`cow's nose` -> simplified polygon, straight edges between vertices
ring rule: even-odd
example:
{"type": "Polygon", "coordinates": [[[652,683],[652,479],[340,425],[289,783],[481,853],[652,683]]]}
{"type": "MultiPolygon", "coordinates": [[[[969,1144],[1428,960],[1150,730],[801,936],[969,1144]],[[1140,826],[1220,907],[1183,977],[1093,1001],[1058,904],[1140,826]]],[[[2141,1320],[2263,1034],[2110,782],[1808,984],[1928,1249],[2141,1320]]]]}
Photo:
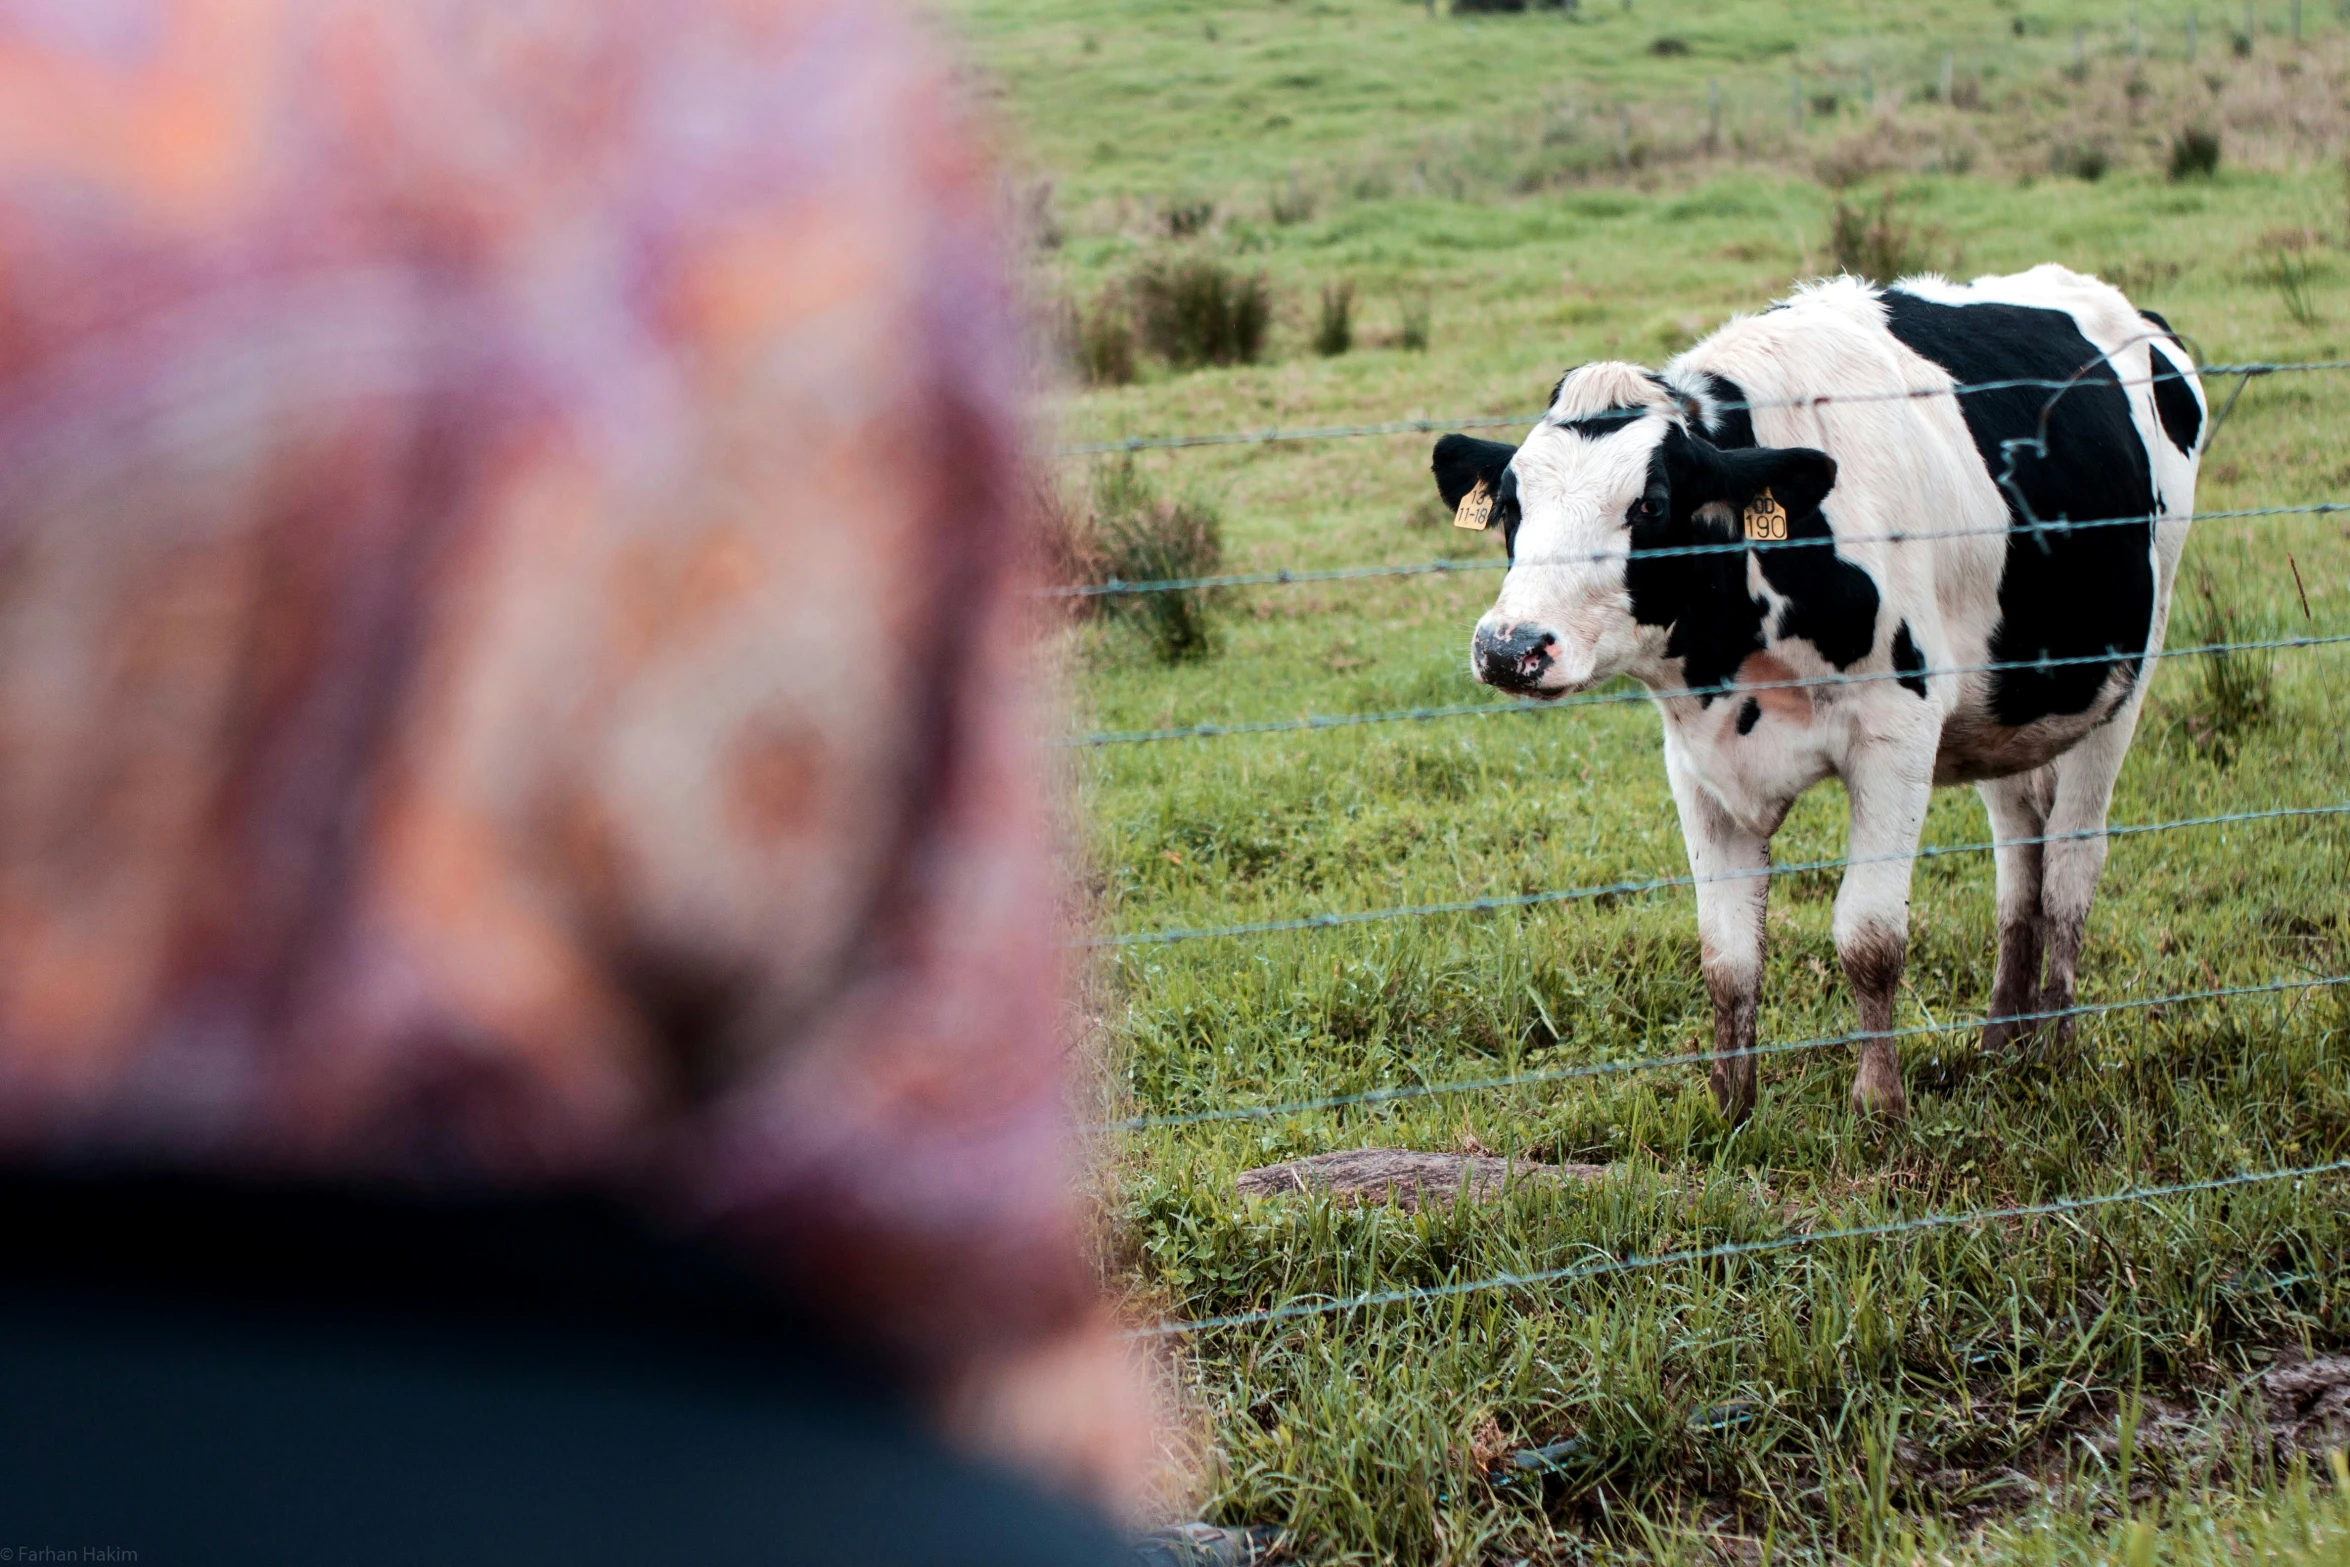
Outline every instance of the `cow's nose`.
{"type": "Polygon", "coordinates": [[[1555,636],[1545,628],[1521,623],[1499,625],[1480,623],[1473,637],[1473,660],[1479,680],[1504,690],[1525,691],[1534,689],[1552,662],[1558,648],[1555,636]]]}

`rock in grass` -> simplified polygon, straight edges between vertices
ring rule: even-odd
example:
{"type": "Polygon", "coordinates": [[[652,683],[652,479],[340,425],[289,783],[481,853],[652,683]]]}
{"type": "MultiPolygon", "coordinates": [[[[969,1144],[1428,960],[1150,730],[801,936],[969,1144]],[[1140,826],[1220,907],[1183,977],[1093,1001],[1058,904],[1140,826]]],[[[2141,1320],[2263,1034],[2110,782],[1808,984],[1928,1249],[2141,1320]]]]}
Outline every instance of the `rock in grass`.
{"type": "Polygon", "coordinates": [[[1134,1543],[1134,1560],[1138,1567],[1255,1567],[1270,1560],[1279,1539],[1280,1529],[1268,1525],[1229,1528],[1194,1522],[1151,1530],[1134,1543]]]}
{"type": "Polygon", "coordinates": [[[1594,1179],[1604,1172],[1605,1166],[1585,1164],[1551,1164],[1478,1155],[1373,1148],[1333,1152],[1245,1171],[1235,1181],[1244,1196],[1318,1193],[1350,1201],[1392,1201],[1411,1209],[1423,1201],[1452,1202],[1465,1188],[1472,1202],[1498,1199],[1506,1184],[1594,1179]]]}

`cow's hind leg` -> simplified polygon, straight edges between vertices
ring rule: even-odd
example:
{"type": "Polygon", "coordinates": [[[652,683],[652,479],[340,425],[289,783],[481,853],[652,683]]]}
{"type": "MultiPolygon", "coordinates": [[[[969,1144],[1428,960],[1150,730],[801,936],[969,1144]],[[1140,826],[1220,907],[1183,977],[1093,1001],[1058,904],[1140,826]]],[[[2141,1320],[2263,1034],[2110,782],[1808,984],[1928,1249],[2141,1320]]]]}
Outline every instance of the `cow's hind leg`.
{"type": "Polygon", "coordinates": [[[1995,843],[1997,926],[1996,965],[1981,1047],[1987,1052],[1998,1051],[2028,1039],[2035,1032],[2044,946],[2042,900],[2046,824],[2055,786],[2055,769],[2045,766],[2023,774],[1980,784],[1977,789],[1987,808],[1995,843]]]}
{"type": "Polygon", "coordinates": [[[1695,885],[1704,977],[1713,1011],[1715,1058],[1710,1080],[1720,1110],[1732,1122],[1742,1121],[1752,1110],[1757,1097],[1755,1047],[1768,889],[1768,837],[1740,825],[1699,783],[1667,732],[1666,759],[1695,885]]]}
{"type": "Polygon", "coordinates": [[[2106,824],[2112,790],[2132,738],[2143,692],[2142,684],[2118,714],[2050,764],[2056,777],[2046,828],[2041,895],[2046,971],[2035,1010],[2052,1022],[2059,1043],[2073,1035],[2076,975],[2088,917],[2107,853],[2106,824]]]}
{"type": "Polygon", "coordinates": [[[1845,773],[1851,802],[1850,859],[1837,897],[1834,924],[1838,955],[1857,1002],[1862,1037],[1852,1099],[1859,1111],[1895,1119],[1906,1115],[1906,1099],[1896,1046],[1889,1036],[1905,960],[1911,871],[1931,794],[1932,736],[1917,743],[1870,747],[1845,773]]]}

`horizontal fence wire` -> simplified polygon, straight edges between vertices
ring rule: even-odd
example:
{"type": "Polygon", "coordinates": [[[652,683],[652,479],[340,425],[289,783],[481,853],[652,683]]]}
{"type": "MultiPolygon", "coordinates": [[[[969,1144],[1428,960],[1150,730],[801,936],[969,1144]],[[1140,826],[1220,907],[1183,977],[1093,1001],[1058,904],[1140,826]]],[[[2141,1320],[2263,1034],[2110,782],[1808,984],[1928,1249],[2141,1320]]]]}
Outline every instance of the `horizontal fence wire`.
{"type": "MultiPolygon", "coordinates": [[[[1219,1123],[1265,1120],[1338,1109],[1485,1092],[1673,1068],[1710,1066],[1721,1057],[1710,1051],[1695,1051],[1623,1061],[1596,1062],[1480,1078],[1392,1086],[1263,1106],[1235,1106],[1197,1112],[1136,1117],[1094,1125],[1096,1133],[1167,1129],[1219,1123]]],[[[2097,1003],[2081,1003],[2063,1008],[1917,1024],[1873,1032],[1857,1031],[1754,1046],[1731,1053],[1732,1057],[1767,1057],[1805,1053],[1875,1041],[1978,1029],[2000,1022],[2035,1024],[2300,990],[2327,989],[2350,981],[2350,975],[2277,980],[2097,1003]]]]}
{"type": "MultiPolygon", "coordinates": [[[[1450,419],[1414,419],[1349,425],[1135,437],[1060,445],[1052,454],[1065,457],[1218,446],[1255,445],[1427,433],[1508,426],[1531,426],[1547,415],[1547,410],[1526,414],[1472,415],[1450,419]]],[[[1807,408],[1840,403],[1911,401],[2007,390],[2042,389],[2061,392],[2082,382],[2080,373],[2066,379],[2027,377],[1894,391],[1823,395],[1793,399],[1726,400],[1711,405],[1719,411],[1807,408]]],[[[2197,377],[2247,377],[2350,369],[2350,360],[2259,361],[2191,366],[2197,377]]],[[[2175,373],[2101,381],[2097,384],[2131,386],[2181,379],[2175,373]]],[[[2092,364],[2107,362],[2102,353],[2092,364]]]]}
{"type": "Polygon", "coordinates": [[[1357,714],[1309,714],[1290,719],[1213,722],[1148,730],[1102,731],[1066,735],[1047,743],[1056,748],[1078,748],[1349,728],[1381,724],[1562,711],[1581,707],[1679,699],[1738,696],[1773,691],[2012,671],[2045,671],[2070,665],[2126,662],[2332,646],[2350,640],[2350,633],[2225,642],[2136,654],[2101,653],[1847,674],[1842,673],[1757,682],[1728,681],[1706,686],[1652,690],[1644,688],[1606,689],[1552,698],[1440,705],[1357,714]]]}
{"type": "Polygon", "coordinates": [[[1091,937],[1065,944],[1072,949],[1093,950],[1159,946],[1191,941],[1322,930],[1407,919],[1500,912],[1612,896],[1625,896],[1721,881],[1768,879],[1866,864],[1929,859],[2064,842],[2129,837],[2210,826],[2350,814],[2350,802],[2335,804],[2275,808],[1951,845],[1922,845],[1909,852],[1814,860],[1704,875],[1682,874],[1515,894],[1506,894],[1212,926],[1183,927],[1091,937]]]}
{"type": "Polygon", "coordinates": [[[1521,1273],[1503,1273],[1453,1283],[1377,1291],[1210,1317],[1165,1322],[1129,1330],[1129,1338],[1174,1336],[1338,1314],[1389,1305],[1412,1304],[1498,1290],[1529,1288],[1598,1276],[1787,1251],[1831,1242],[1873,1239],[1980,1224],[2056,1216],[2107,1207],[2150,1202],[2285,1181],[2299,1181],[2350,1172],[2350,1158],[2285,1169],[2260,1170],[2209,1179],[2127,1189],[2119,1192],[1957,1212],[1930,1213],[1907,1219],[1640,1256],[1604,1257],[1565,1267],[1521,1273]]]}
{"type": "MultiPolygon", "coordinates": [[[[1635,557],[1628,548],[1521,561],[1498,557],[1323,568],[1280,568],[1256,572],[1127,582],[1115,579],[1098,583],[1040,589],[1031,596],[1054,600],[1095,599],[1236,588],[1487,572],[1629,560],[1635,557]]],[[[2350,501],[2329,501],[2297,505],[2203,511],[2173,516],[2146,516],[1999,524],[1980,527],[1751,541],[1737,540],[1639,550],[1636,557],[1643,560],[1870,543],[1915,543],[1985,535],[2060,536],[2106,528],[2349,513],[2350,501]]]]}

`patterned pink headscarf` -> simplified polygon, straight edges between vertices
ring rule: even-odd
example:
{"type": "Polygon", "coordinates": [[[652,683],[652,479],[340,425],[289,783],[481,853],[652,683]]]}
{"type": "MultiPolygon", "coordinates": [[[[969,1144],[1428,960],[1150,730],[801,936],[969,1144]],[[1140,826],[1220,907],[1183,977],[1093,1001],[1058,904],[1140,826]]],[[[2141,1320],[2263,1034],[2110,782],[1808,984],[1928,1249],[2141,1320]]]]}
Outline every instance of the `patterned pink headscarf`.
{"type": "Polygon", "coordinates": [[[936,68],[891,10],[855,0],[0,0],[0,1140],[15,1161],[139,1163],[510,1188],[585,1184],[626,1193],[726,1238],[821,1308],[918,1360],[944,1361],[1051,1332],[1085,1307],[1068,1189],[1049,881],[1016,627],[1015,344],[987,187],[936,68]]]}

